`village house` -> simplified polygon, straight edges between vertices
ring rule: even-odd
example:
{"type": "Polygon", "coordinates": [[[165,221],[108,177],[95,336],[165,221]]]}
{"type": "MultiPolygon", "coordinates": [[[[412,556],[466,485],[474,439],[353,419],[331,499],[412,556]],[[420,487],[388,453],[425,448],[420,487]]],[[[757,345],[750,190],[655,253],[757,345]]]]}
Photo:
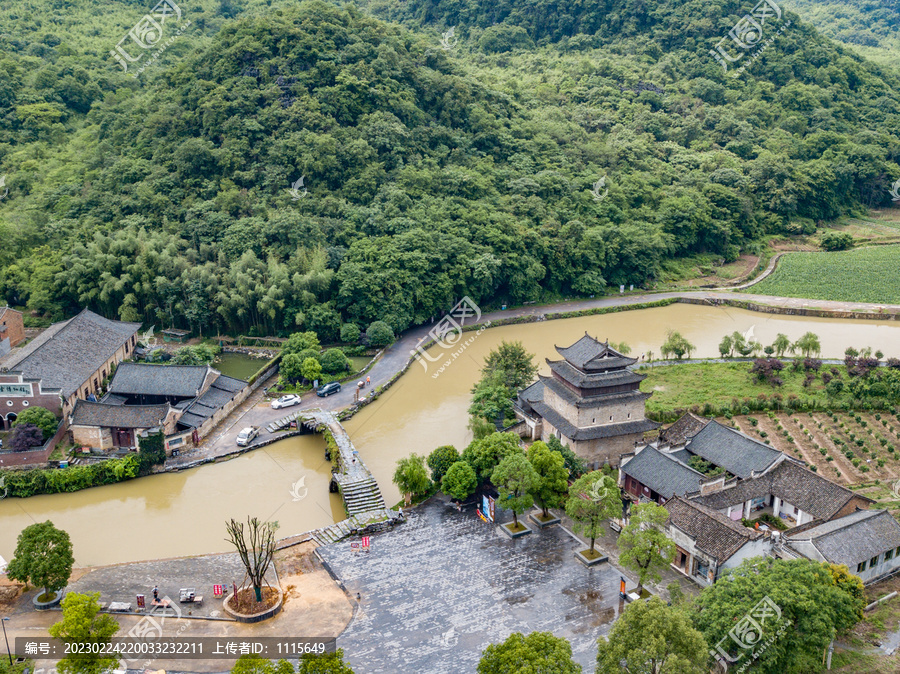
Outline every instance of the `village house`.
{"type": "Polygon", "coordinates": [[[127,406],[77,400],[69,421],[69,429],[73,443],[77,446],[83,446],[106,451],[120,449],[140,450],[139,437],[141,432],[157,428],[167,435],[174,434],[178,415],[178,411],[169,404],[127,406]]]}
{"type": "MultiPolygon", "coordinates": [[[[8,374],[12,372],[20,373],[25,380],[42,382],[43,390],[58,389],[62,411],[64,418],[71,413],[78,399],[96,399],[100,394],[102,384],[116,365],[131,356],[136,345],[139,324],[109,320],[86,309],[71,319],[53,324],[26,345],[13,350],[0,360],[0,372],[8,374]]],[[[20,391],[4,394],[0,390],[0,411],[22,403],[23,396],[31,404],[36,404],[20,391]]]]}
{"type": "Polygon", "coordinates": [[[664,506],[670,515],[665,529],[667,537],[675,543],[676,551],[673,566],[702,585],[709,585],[716,581],[721,571],[738,566],[743,560],[764,555],[771,547],[770,542],[762,532],[744,526],[697,502],[675,496],[668,500],[664,506]]]}
{"type": "Polygon", "coordinates": [[[25,379],[22,373],[17,371],[0,372],[0,407],[0,429],[9,429],[20,413],[32,405],[45,408],[59,417],[61,409],[61,389],[44,388],[40,379],[25,379]]]}
{"type": "Polygon", "coordinates": [[[546,441],[553,435],[596,468],[604,464],[618,466],[621,455],[631,451],[643,441],[645,433],[657,429],[659,424],[645,418],[645,401],[652,394],[640,392],[639,385],[645,377],[629,369],[637,360],[625,356],[608,345],[586,335],[569,347],[555,347],[563,360],[546,360],[552,376],[540,376],[536,383],[519,392],[515,409],[517,417],[525,423],[532,438],[546,441]]]}
{"type": "Polygon", "coordinates": [[[22,313],[7,306],[8,307],[0,307],[0,357],[5,356],[13,348],[17,346],[24,341],[25,337],[23,317],[22,313]]]}
{"type": "Polygon", "coordinates": [[[74,444],[97,449],[124,448],[138,448],[140,432],[159,426],[166,436],[165,447],[168,455],[192,443],[196,444],[248,396],[250,388],[247,382],[226,376],[209,366],[170,366],[127,362],[119,365],[109,385],[107,394],[97,403],[78,403],[69,420],[74,444]]]}
{"type": "Polygon", "coordinates": [[[794,529],[784,533],[782,537],[783,544],[776,549],[777,556],[784,558],[796,558],[803,557],[829,563],[846,565],[850,572],[860,577],[865,584],[870,584],[895,572],[900,566],[900,525],[887,510],[861,510],[830,521],[794,529]]]}

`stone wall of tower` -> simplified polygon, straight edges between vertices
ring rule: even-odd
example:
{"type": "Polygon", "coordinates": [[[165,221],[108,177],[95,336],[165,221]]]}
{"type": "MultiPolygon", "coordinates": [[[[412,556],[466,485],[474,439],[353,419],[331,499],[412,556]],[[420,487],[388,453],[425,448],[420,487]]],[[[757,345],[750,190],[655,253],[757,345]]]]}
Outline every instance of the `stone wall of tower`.
{"type": "Polygon", "coordinates": [[[560,432],[545,419],[543,423],[541,439],[546,442],[552,436],[556,436],[563,444],[567,445],[579,456],[584,459],[590,468],[595,469],[607,464],[618,468],[621,455],[633,452],[636,444],[642,441],[643,437],[642,433],[627,434],[614,437],[583,441],[574,441],[560,432]]]}
{"type": "Polygon", "coordinates": [[[548,386],[544,390],[544,403],[556,411],[571,423],[580,428],[620,423],[643,419],[645,414],[645,401],[640,398],[623,401],[619,400],[608,403],[601,403],[595,406],[579,408],[560,397],[548,386]]]}

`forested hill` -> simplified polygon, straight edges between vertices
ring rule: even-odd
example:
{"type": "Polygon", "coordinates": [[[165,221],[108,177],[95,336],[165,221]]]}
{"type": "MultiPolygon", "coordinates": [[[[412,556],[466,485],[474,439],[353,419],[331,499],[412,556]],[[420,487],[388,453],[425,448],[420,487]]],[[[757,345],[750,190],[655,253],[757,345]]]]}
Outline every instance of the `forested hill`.
{"type": "Polygon", "coordinates": [[[887,186],[900,176],[900,84],[896,76],[838,47],[786,12],[763,37],[792,21],[744,73],[726,72],[708,52],[751,7],[736,3],[622,1],[590,6],[587,2],[426,4],[412,0],[405,6],[381,3],[362,10],[314,2],[242,12],[202,2],[203,26],[176,41],[162,63],[133,78],[106,55],[120,36],[48,35],[40,27],[5,36],[0,78],[0,171],[10,192],[0,201],[2,288],[7,301],[59,318],[86,305],[109,316],[213,331],[276,333],[300,328],[316,330],[324,342],[336,338],[341,323],[385,319],[397,330],[426,321],[466,293],[483,305],[604,292],[606,285],[651,285],[670,259],[707,252],[731,260],[770,232],[797,233],[847,211],[891,203],[887,186]]]}
{"type": "Polygon", "coordinates": [[[786,0],[785,6],[798,12],[823,35],[848,45],[856,52],[874,61],[900,69],[900,4],[895,0],[786,0]]]}

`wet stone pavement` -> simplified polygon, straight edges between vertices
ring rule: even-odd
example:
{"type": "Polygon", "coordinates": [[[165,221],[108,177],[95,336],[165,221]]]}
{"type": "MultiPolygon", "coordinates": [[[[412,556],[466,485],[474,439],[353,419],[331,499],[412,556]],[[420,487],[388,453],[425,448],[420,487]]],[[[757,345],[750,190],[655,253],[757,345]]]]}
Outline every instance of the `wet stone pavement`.
{"type": "Polygon", "coordinates": [[[594,669],[597,637],[607,633],[619,612],[619,572],[606,563],[587,569],[572,556],[584,547],[557,525],[541,531],[532,525],[534,533],[513,541],[492,524],[483,523],[472,510],[459,512],[436,498],[408,514],[408,522],[390,531],[372,536],[370,553],[358,552],[349,546],[357,537],[319,548],[319,552],[352,596],[361,595],[359,610],[337,643],[356,672],[414,674],[455,674],[474,671],[486,645],[499,642],[514,632],[548,631],[571,642],[575,660],[588,672],[594,669]]]}

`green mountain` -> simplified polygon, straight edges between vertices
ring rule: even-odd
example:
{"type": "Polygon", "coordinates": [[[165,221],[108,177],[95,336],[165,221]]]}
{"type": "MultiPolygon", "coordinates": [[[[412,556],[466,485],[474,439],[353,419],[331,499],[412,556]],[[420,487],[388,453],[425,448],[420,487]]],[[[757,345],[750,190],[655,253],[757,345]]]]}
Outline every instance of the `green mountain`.
{"type": "Polygon", "coordinates": [[[821,34],[846,45],[863,56],[878,63],[900,69],[900,6],[896,0],[849,0],[838,2],[831,0],[789,0],[783,4],[788,9],[795,11],[807,22],[816,27],[821,34]]]}
{"type": "Polygon", "coordinates": [[[887,187],[900,176],[900,82],[897,75],[823,38],[792,14],[759,16],[767,45],[740,20],[751,9],[737,2],[617,0],[603,2],[383,2],[357,8],[314,2],[290,5],[203,3],[153,12],[132,2],[92,6],[106,18],[96,24],[43,22],[55,0],[30,0],[32,11],[1,17],[0,170],[10,191],[0,202],[0,287],[8,302],[59,318],[85,305],[110,316],[212,331],[274,333],[303,328],[334,340],[342,323],[384,319],[398,330],[426,321],[465,294],[484,305],[598,293],[618,284],[653,285],[671,259],[702,255],[731,261],[772,233],[799,233],[847,212],[891,203],[887,187]],[[711,53],[718,43],[732,61],[726,71],[711,53]],[[745,46],[743,51],[728,34],[737,23],[745,46]],[[156,63],[144,65],[164,45],[156,63]]]}

